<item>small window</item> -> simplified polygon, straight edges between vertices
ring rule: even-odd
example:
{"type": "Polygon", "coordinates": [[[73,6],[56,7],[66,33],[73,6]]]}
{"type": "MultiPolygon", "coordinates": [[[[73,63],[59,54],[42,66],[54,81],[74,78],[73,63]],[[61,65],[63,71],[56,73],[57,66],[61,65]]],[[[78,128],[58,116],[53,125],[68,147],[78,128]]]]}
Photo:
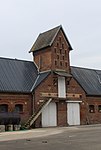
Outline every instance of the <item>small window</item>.
{"type": "Polygon", "coordinates": [[[62,66],[62,61],[60,61],[60,66],[62,66]]]}
{"type": "Polygon", "coordinates": [[[57,55],[57,59],[59,59],[59,55],[57,55]]]}
{"type": "Polygon", "coordinates": [[[57,61],[55,59],[55,65],[57,65],[57,61]]]}
{"type": "Polygon", "coordinates": [[[8,105],[6,104],[1,104],[0,107],[0,111],[1,113],[8,112],[8,105]]]}
{"type": "Polygon", "coordinates": [[[63,55],[63,61],[65,57],[63,55]]]}
{"type": "Polygon", "coordinates": [[[62,49],[60,49],[60,55],[62,53],[62,49]]]}
{"type": "Polygon", "coordinates": [[[59,47],[59,43],[57,41],[57,49],[59,47]]]}
{"type": "Polygon", "coordinates": [[[54,47],[54,52],[57,53],[56,47],[55,49],[54,47]]]}
{"type": "Polygon", "coordinates": [[[65,62],[65,66],[67,67],[67,62],[65,62]]]}
{"type": "Polygon", "coordinates": [[[15,112],[19,113],[23,112],[23,105],[21,104],[16,104],[15,107],[15,112]]]}
{"type": "Polygon", "coordinates": [[[95,111],[94,105],[89,105],[89,111],[90,113],[94,113],[95,111]]]}
{"type": "Polygon", "coordinates": [[[101,105],[99,105],[98,108],[98,112],[100,112],[101,114],[101,105]]]}
{"type": "Polygon", "coordinates": [[[62,49],[64,49],[64,43],[62,43],[62,49]]]}

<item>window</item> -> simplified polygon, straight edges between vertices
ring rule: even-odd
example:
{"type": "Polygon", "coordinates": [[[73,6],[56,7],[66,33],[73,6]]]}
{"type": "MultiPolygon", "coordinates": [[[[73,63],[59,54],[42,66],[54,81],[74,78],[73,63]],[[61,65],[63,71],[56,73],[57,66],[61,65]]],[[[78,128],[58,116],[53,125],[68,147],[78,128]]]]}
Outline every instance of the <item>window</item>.
{"type": "Polygon", "coordinates": [[[59,59],[59,55],[57,55],[57,59],[59,59]]]}
{"type": "Polygon", "coordinates": [[[64,49],[64,43],[62,43],[62,49],[64,49]]]}
{"type": "Polygon", "coordinates": [[[63,59],[64,61],[64,57],[63,55],[63,59]]]}
{"type": "Polygon", "coordinates": [[[98,108],[98,112],[100,112],[101,114],[101,105],[99,105],[98,108]]]}
{"type": "Polygon", "coordinates": [[[60,66],[62,66],[62,61],[60,61],[60,66]]]}
{"type": "Polygon", "coordinates": [[[62,49],[60,49],[60,55],[62,53],[62,49]]]}
{"type": "Polygon", "coordinates": [[[4,104],[0,105],[0,112],[8,112],[8,105],[7,104],[4,104]]]}
{"type": "Polygon", "coordinates": [[[67,62],[65,62],[65,66],[67,67],[67,62]]]}
{"type": "Polygon", "coordinates": [[[16,104],[15,106],[15,110],[14,111],[19,113],[23,112],[23,105],[21,104],[16,104]]]}
{"type": "Polygon", "coordinates": [[[55,47],[54,50],[55,54],[57,51],[55,47]]]}
{"type": "Polygon", "coordinates": [[[89,111],[90,113],[94,113],[95,111],[94,105],[89,105],[89,111]]]}
{"type": "Polygon", "coordinates": [[[55,65],[57,65],[57,61],[55,59],[55,65]]]}
{"type": "Polygon", "coordinates": [[[57,41],[57,49],[59,47],[59,43],[57,41]]]}

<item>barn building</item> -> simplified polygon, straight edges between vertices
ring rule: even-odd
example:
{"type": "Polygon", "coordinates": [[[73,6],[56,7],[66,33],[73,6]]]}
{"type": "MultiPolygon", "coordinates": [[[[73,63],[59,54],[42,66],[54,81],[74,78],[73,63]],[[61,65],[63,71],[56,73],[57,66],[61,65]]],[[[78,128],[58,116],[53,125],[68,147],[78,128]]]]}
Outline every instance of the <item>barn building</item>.
{"type": "Polygon", "coordinates": [[[72,47],[61,25],[50,30],[40,34],[31,48],[30,52],[33,56],[33,61],[25,61],[21,60],[4,58],[0,58],[0,114],[7,113],[12,113],[16,112],[16,113],[20,114],[21,120],[21,125],[27,128],[32,127],[43,127],[62,126],[77,125],[90,124],[94,124],[101,123],[101,70],[90,69],[70,66],[70,54],[72,47]]]}

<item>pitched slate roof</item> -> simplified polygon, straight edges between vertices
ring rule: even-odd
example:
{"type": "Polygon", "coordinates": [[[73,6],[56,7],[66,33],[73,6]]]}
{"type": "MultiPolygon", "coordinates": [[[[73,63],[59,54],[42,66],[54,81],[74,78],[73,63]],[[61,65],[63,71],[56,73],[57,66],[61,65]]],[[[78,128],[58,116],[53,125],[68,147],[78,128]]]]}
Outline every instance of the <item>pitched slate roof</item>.
{"type": "Polygon", "coordinates": [[[85,94],[92,95],[101,95],[101,70],[89,69],[77,67],[71,67],[71,72],[73,76],[85,91],[87,93],[85,94]]]}
{"type": "Polygon", "coordinates": [[[31,90],[32,92],[45,78],[52,72],[48,71],[46,72],[40,72],[37,77],[35,82],[31,90]]]}
{"type": "MultiPolygon", "coordinates": [[[[38,73],[37,68],[33,62],[29,61],[25,61],[13,59],[4,58],[0,58],[0,92],[7,92],[28,93],[32,92],[32,88],[35,83],[36,79],[37,79],[38,73]]],[[[47,73],[42,76],[41,74],[40,77],[41,81],[39,79],[37,82],[37,87],[44,78],[46,78],[47,73]]],[[[34,88],[33,89],[34,91],[34,88]]]]}
{"type": "Polygon", "coordinates": [[[70,50],[72,50],[72,48],[68,40],[68,38],[67,38],[63,29],[62,26],[57,26],[59,27],[56,27],[50,30],[40,34],[39,35],[37,39],[31,49],[30,52],[33,52],[34,50],[34,52],[41,49],[45,48],[52,45],[54,41],[55,38],[60,30],[62,30],[63,33],[67,41],[67,42],[69,45],[70,50]]]}

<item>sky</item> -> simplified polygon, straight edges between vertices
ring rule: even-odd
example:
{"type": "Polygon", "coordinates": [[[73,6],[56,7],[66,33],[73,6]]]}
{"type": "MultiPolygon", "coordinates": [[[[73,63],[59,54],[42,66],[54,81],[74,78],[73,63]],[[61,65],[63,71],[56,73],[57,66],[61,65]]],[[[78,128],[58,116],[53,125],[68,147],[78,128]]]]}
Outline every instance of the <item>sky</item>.
{"type": "Polygon", "coordinates": [[[0,57],[10,58],[14,58],[24,60],[31,60],[32,62],[32,54],[28,53],[36,39],[39,34],[40,33],[41,33],[57,26],[62,25],[63,28],[74,50],[70,52],[70,62],[72,66],[77,66],[86,68],[101,69],[101,0],[0,0],[0,57]]]}

